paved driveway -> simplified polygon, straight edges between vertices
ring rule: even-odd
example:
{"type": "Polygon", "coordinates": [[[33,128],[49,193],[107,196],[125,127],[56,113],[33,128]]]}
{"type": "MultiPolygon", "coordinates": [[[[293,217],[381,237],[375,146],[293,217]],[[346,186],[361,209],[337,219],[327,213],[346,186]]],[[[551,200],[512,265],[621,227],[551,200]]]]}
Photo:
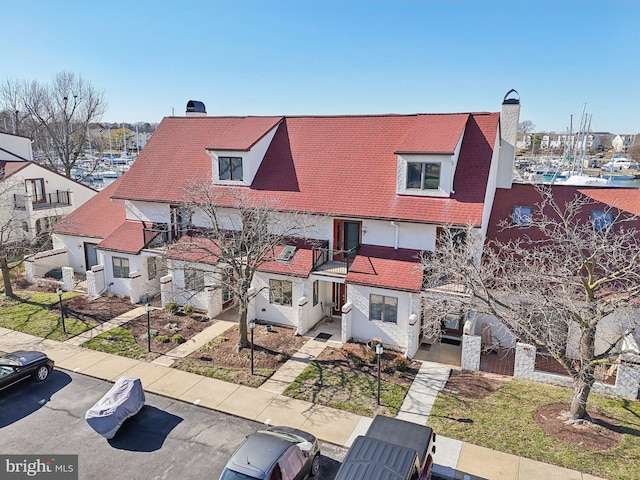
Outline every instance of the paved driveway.
{"type": "MultiPolygon", "coordinates": [[[[55,370],[46,382],[39,384],[28,381],[0,393],[0,454],[79,454],[79,479],[121,479],[125,480],[148,479],[217,479],[228,459],[245,437],[264,425],[152,394],[146,394],[146,404],[137,416],[127,421],[112,440],[106,440],[91,429],[84,419],[85,412],[111,387],[110,383],[70,372],[55,370]]],[[[321,443],[322,456],[320,480],[333,479],[346,452],[344,448],[321,443]]]]}

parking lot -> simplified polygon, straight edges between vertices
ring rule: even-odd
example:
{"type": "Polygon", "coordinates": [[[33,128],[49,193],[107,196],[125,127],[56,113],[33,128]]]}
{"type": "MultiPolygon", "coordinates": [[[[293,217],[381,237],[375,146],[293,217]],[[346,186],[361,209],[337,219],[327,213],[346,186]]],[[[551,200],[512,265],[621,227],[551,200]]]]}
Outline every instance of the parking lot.
{"type": "MultiPolygon", "coordinates": [[[[218,479],[229,457],[247,435],[264,426],[257,423],[148,393],[145,406],[134,418],[127,420],[112,440],[106,440],[95,432],[84,420],[85,412],[110,389],[111,384],[98,379],[56,369],[45,383],[38,384],[28,381],[0,392],[0,454],[78,454],[80,480],[102,478],[129,480],[140,479],[218,479]]],[[[347,450],[343,448],[321,443],[322,459],[319,480],[333,479],[347,450]]]]}

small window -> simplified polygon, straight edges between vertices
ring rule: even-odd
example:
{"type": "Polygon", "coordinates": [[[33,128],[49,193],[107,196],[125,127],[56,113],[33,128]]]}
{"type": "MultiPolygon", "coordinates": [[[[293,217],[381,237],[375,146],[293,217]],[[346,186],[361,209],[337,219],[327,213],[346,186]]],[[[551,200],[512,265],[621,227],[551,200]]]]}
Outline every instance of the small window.
{"type": "Polygon", "coordinates": [[[375,320],[393,323],[397,323],[397,309],[398,299],[395,297],[391,297],[372,294],[370,296],[370,320],[375,320]]]}
{"type": "Polygon", "coordinates": [[[275,304],[290,306],[292,306],[292,282],[288,281],[271,279],[269,282],[269,299],[270,303],[275,304]]]}
{"type": "Polygon", "coordinates": [[[204,271],[200,270],[192,269],[187,269],[184,271],[185,283],[185,288],[190,291],[201,291],[204,287],[204,271]]]}
{"type": "Polygon", "coordinates": [[[595,210],[591,212],[591,218],[593,225],[593,229],[596,231],[602,231],[607,232],[612,230],[613,222],[612,213],[609,211],[595,211],[595,210]]]}
{"type": "Polygon", "coordinates": [[[147,266],[148,280],[152,280],[156,278],[157,273],[156,262],[156,257],[147,257],[147,266]]]}
{"type": "Polygon", "coordinates": [[[230,180],[241,181],[243,180],[242,163],[242,157],[218,157],[219,171],[219,180],[230,180]]]}
{"type": "Polygon", "coordinates": [[[315,306],[318,304],[319,298],[319,281],[317,280],[316,279],[313,283],[313,306],[315,306]]]}
{"type": "Polygon", "coordinates": [[[113,274],[114,278],[129,278],[129,261],[127,258],[117,257],[113,257],[112,260],[113,270],[113,274]]]}
{"type": "Polygon", "coordinates": [[[411,162],[408,163],[407,176],[407,189],[432,190],[438,190],[440,183],[440,164],[434,163],[419,163],[411,162]]]}
{"type": "Polygon", "coordinates": [[[512,214],[512,224],[515,225],[527,226],[531,225],[532,217],[532,207],[526,206],[514,206],[512,214]]]}

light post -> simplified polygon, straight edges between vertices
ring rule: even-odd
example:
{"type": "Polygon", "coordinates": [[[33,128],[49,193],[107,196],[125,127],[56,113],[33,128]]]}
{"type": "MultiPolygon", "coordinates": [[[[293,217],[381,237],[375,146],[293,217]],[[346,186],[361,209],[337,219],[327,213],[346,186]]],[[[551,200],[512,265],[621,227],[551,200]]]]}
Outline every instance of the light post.
{"type": "Polygon", "coordinates": [[[147,335],[148,351],[150,354],[151,350],[151,345],[150,324],[150,318],[151,306],[148,302],[145,306],[145,308],[147,315],[147,335]]]}
{"type": "Polygon", "coordinates": [[[66,333],[66,328],[64,314],[63,310],[62,297],[63,291],[61,288],[57,288],[56,292],[59,297],[59,306],[61,314],[61,320],[63,329],[63,333],[67,334],[66,333]]]}
{"type": "Polygon", "coordinates": [[[381,356],[383,352],[383,345],[379,343],[375,345],[375,349],[377,356],[377,406],[381,405],[380,400],[381,378],[381,356]]]}
{"type": "Polygon", "coordinates": [[[251,341],[250,350],[251,348],[250,359],[251,365],[250,369],[251,375],[254,375],[254,338],[255,320],[251,320],[249,323],[249,326],[251,334],[251,341]]]}

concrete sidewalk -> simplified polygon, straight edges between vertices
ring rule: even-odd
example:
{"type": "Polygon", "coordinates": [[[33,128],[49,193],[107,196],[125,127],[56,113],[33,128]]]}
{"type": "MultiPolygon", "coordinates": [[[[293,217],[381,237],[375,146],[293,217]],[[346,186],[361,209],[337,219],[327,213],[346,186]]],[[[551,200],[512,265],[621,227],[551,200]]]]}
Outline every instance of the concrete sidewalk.
{"type": "MultiPolygon", "coordinates": [[[[0,350],[36,349],[44,352],[56,362],[56,367],[111,381],[125,375],[139,377],[146,391],[158,394],[255,421],[288,426],[308,431],[324,441],[348,447],[356,436],[365,432],[372,419],[343,411],[290,398],[265,389],[255,389],[181,371],[164,366],[85,349],[70,341],[62,343],[0,328],[0,350]]],[[[444,437],[438,435],[435,473],[458,479],[537,480],[541,478],[548,480],[596,480],[594,476],[538,462],[444,437]]],[[[437,373],[437,364],[423,367],[407,404],[401,411],[419,423],[426,422],[428,414],[418,400],[433,395],[443,380],[427,379],[430,374],[444,376],[444,370],[437,373]]],[[[305,354],[312,356],[318,347],[308,341],[309,351],[305,354]]],[[[299,364],[306,365],[305,359],[301,357],[299,364]]],[[[287,383],[283,376],[279,384],[287,383]]]]}

